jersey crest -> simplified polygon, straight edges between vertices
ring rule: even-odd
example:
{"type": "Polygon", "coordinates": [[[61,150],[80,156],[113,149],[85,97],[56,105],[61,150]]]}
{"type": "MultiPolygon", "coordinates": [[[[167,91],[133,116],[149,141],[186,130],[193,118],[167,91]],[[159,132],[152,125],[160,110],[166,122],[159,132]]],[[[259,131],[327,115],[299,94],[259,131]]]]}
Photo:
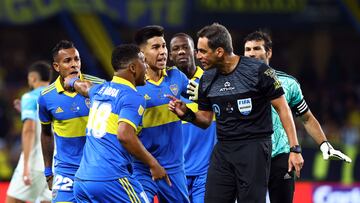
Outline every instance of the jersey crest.
{"type": "Polygon", "coordinates": [[[172,84],[171,86],[170,84],[170,89],[172,93],[176,96],[178,94],[179,90],[178,85],[176,84],[172,84]]]}
{"type": "Polygon", "coordinates": [[[245,99],[241,99],[237,100],[238,107],[239,111],[241,114],[246,116],[249,115],[252,109],[252,103],[251,98],[247,98],[245,99]]]}

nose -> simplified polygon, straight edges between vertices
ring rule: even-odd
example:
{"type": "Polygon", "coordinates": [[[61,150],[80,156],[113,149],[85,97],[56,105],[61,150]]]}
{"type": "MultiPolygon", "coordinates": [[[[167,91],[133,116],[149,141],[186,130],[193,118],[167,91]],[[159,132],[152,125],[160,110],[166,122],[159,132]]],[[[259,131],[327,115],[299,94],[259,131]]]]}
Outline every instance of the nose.
{"type": "Polygon", "coordinates": [[[200,52],[196,52],[196,57],[199,61],[202,57],[200,52]]]}
{"type": "Polygon", "coordinates": [[[72,68],[74,68],[78,67],[78,62],[74,60],[72,60],[71,65],[72,68]]]}
{"type": "Polygon", "coordinates": [[[180,48],[178,52],[179,55],[181,55],[185,54],[185,50],[186,49],[180,48]]]}

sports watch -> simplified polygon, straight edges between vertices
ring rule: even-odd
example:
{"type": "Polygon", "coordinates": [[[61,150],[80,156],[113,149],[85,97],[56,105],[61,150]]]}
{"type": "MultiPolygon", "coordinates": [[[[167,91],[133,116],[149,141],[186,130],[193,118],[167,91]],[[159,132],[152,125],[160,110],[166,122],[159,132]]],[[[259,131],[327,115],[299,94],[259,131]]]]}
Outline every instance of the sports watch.
{"type": "Polygon", "coordinates": [[[301,146],[299,145],[295,145],[291,147],[290,148],[290,152],[297,153],[301,153],[302,151],[301,146]]]}

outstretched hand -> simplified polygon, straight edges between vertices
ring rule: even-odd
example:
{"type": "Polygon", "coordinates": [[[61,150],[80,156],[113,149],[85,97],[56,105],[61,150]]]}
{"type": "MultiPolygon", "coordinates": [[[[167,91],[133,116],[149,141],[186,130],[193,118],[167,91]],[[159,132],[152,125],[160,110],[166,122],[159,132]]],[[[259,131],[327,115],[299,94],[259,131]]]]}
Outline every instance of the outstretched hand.
{"type": "Polygon", "coordinates": [[[322,151],[323,159],[326,160],[334,158],[337,159],[344,161],[348,163],[350,163],[352,162],[351,158],[350,158],[346,155],[340,151],[339,150],[335,150],[328,141],[324,141],[320,146],[320,150],[322,151]]]}
{"type": "Polygon", "coordinates": [[[166,97],[170,99],[170,101],[168,105],[168,109],[172,112],[176,114],[179,117],[183,116],[185,113],[187,109],[186,104],[182,101],[171,95],[166,95],[166,97]]]}

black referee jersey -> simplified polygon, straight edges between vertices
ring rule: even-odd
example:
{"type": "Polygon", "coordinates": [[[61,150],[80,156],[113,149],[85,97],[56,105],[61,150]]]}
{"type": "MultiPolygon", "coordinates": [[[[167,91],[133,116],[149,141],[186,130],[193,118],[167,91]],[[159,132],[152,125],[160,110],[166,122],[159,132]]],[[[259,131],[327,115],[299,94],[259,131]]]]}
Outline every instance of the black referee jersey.
{"type": "Polygon", "coordinates": [[[277,79],[274,70],[259,60],[243,56],[242,55],[236,67],[232,72],[225,75],[218,72],[216,66],[209,70],[205,71],[200,81],[199,88],[199,93],[198,104],[199,110],[213,111],[216,117],[217,135],[219,141],[242,140],[268,138],[270,139],[273,132],[271,112],[271,100],[279,97],[284,94],[281,84],[277,79]]]}

